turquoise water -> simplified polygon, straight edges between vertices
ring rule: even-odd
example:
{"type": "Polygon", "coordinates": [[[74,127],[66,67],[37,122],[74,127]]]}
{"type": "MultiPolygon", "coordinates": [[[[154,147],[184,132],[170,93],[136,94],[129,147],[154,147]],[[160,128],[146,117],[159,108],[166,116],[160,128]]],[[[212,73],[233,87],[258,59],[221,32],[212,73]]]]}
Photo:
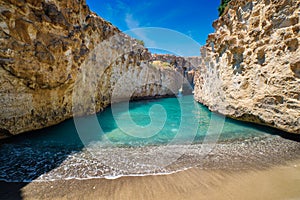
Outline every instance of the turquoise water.
{"type": "Polygon", "coordinates": [[[137,101],[129,103],[129,109],[126,109],[126,103],[121,103],[117,104],[113,107],[108,107],[102,112],[94,116],[83,117],[75,119],[75,125],[73,119],[68,120],[58,125],[48,128],[30,133],[15,139],[13,143],[18,144],[38,145],[42,144],[75,148],[80,148],[90,143],[97,142],[114,146],[138,146],[168,144],[174,140],[178,144],[183,144],[187,142],[202,143],[210,128],[209,136],[216,138],[220,141],[231,140],[263,136],[273,133],[276,130],[248,123],[241,122],[220,116],[211,112],[204,106],[194,101],[193,96],[185,96],[181,98],[166,98],[154,100],[137,101]],[[114,109],[114,115],[111,113],[114,109]],[[157,108],[154,106],[162,106],[157,108]]]}
{"type": "MultiPolygon", "coordinates": [[[[153,162],[159,157],[164,161],[170,158],[170,162],[162,164],[167,165],[180,157],[184,152],[185,148],[193,144],[224,142],[241,141],[251,138],[263,138],[272,135],[275,131],[271,129],[247,123],[235,121],[212,113],[205,107],[193,100],[193,96],[185,96],[181,98],[167,98],[155,100],[149,100],[115,104],[96,115],[68,120],[56,126],[26,134],[3,142],[0,146],[0,180],[13,181],[30,181],[38,179],[49,180],[76,178],[89,178],[113,176],[119,176],[123,174],[137,174],[166,172],[166,168],[160,163],[153,162]],[[174,157],[173,152],[177,154],[174,157]],[[164,147],[171,147],[175,149],[164,147]]],[[[183,166],[189,167],[189,163],[183,166]]],[[[193,147],[198,152],[197,148],[193,147]]]]}
{"type": "Polygon", "coordinates": [[[184,96],[181,98],[166,98],[158,100],[150,100],[130,103],[129,109],[126,109],[126,104],[120,104],[113,109],[110,107],[103,112],[97,115],[102,130],[105,137],[104,141],[108,141],[113,145],[124,145],[135,146],[168,144],[175,141],[177,145],[188,142],[193,143],[199,143],[203,141],[208,134],[210,138],[218,139],[219,141],[239,139],[265,135],[268,131],[267,128],[257,127],[257,126],[232,120],[216,114],[211,113],[206,107],[194,101],[192,96],[184,96]],[[151,111],[152,107],[157,105],[161,106],[155,111],[151,111]],[[116,113],[111,113],[115,108],[116,113]],[[157,130],[160,125],[161,127],[157,130]]]}

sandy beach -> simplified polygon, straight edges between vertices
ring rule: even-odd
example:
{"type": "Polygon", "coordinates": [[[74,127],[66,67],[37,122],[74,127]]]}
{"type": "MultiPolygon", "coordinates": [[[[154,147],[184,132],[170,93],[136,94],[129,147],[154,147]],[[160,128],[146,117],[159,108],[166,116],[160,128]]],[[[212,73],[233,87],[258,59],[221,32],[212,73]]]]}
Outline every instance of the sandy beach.
{"type": "Polygon", "coordinates": [[[0,192],[2,198],[7,199],[104,199],[129,200],[138,199],[150,200],[155,199],[216,199],[220,200],[239,199],[264,199],[293,200],[300,199],[300,159],[281,166],[274,166],[264,170],[231,171],[229,170],[205,170],[196,168],[169,175],[136,177],[125,177],[113,180],[102,179],[80,180],[72,180],[48,182],[35,182],[27,184],[19,183],[10,183],[0,182],[1,187],[0,192]]]}
{"type": "MultiPolygon", "coordinates": [[[[185,166],[191,166],[190,169],[167,175],[131,176],[124,175],[120,178],[115,179],[95,178],[81,180],[72,178],[67,178],[75,175],[79,172],[89,173],[88,169],[84,166],[79,165],[63,173],[64,167],[73,164],[67,163],[62,163],[45,174],[41,174],[28,183],[14,183],[0,182],[0,199],[84,199],[123,200],[182,199],[191,199],[242,200],[252,199],[293,200],[300,199],[300,173],[299,144],[297,141],[289,140],[279,137],[274,137],[270,138],[263,138],[246,141],[239,141],[218,144],[206,157],[202,157],[197,154],[197,150],[202,146],[196,145],[189,146],[189,150],[170,166],[170,172],[175,171],[185,166]],[[198,163],[198,165],[193,166],[193,163],[198,163]],[[54,181],[48,181],[55,177],[54,181]]],[[[106,155],[103,148],[102,152],[104,156],[114,160],[113,155],[120,155],[117,151],[121,150],[125,152],[126,148],[122,148],[112,151],[109,149],[111,153],[106,155]]],[[[127,150],[131,154],[137,150],[129,148],[127,150]]],[[[181,150],[180,145],[173,149],[181,150]]],[[[82,160],[74,160],[78,163],[82,160]]],[[[12,171],[7,171],[10,173],[15,173],[12,171]]],[[[86,167],[93,166],[91,164],[86,167]]]]}
{"type": "Polygon", "coordinates": [[[259,0],[182,1],[68,0],[0,0],[0,200],[166,200],[300,200],[300,0],[259,0]]]}

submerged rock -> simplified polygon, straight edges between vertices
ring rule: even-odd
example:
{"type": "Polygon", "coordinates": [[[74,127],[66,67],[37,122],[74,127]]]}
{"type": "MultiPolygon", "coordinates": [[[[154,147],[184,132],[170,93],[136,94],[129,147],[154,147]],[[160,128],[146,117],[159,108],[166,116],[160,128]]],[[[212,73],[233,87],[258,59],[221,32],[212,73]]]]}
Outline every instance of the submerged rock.
{"type": "Polygon", "coordinates": [[[225,12],[213,25],[216,31],[208,36],[207,43],[201,50],[203,60],[200,68],[196,74],[195,81],[195,99],[200,102],[208,106],[210,110],[241,120],[263,124],[277,128],[292,133],[300,133],[300,69],[299,64],[300,60],[300,50],[299,48],[300,36],[299,32],[300,28],[300,2],[297,0],[269,1],[271,0],[253,1],[234,0],[229,3],[228,8],[225,12]]]}

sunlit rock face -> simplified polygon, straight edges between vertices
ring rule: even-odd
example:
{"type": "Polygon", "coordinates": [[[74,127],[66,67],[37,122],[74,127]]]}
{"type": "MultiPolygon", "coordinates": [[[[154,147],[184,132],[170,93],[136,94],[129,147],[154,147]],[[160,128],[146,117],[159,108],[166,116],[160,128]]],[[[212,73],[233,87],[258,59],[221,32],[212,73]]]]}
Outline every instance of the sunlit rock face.
{"type": "Polygon", "coordinates": [[[85,1],[73,0],[47,0],[42,1],[28,0],[9,0],[0,2],[0,100],[1,104],[0,121],[0,138],[53,125],[73,116],[73,113],[80,115],[94,113],[100,111],[111,103],[113,96],[115,101],[139,97],[149,97],[171,95],[181,87],[176,80],[177,73],[173,70],[166,69],[149,64],[151,54],[135,40],[122,33],[115,27],[90,11],[85,1]]]}
{"type": "Polygon", "coordinates": [[[225,12],[213,25],[216,31],[208,36],[207,43],[201,50],[203,60],[200,68],[196,75],[195,98],[198,101],[208,106],[210,110],[218,112],[231,117],[246,121],[264,124],[292,133],[300,133],[300,32],[300,1],[296,0],[283,0],[279,1],[271,0],[254,1],[246,0],[232,0],[225,12]]]}
{"type": "Polygon", "coordinates": [[[165,66],[168,65],[175,70],[185,78],[187,84],[183,84],[182,88],[184,94],[192,94],[193,89],[194,85],[194,78],[196,69],[200,66],[202,59],[200,56],[185,57],[166,54],[153,54],[151,59],[153,64],[165,66]]]}

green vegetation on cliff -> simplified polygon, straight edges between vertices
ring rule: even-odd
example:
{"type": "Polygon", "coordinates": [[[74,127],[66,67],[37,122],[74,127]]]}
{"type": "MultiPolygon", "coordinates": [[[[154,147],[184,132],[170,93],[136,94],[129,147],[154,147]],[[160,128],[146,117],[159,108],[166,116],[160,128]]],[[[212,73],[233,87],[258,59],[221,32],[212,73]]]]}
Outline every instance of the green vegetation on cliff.
{"type": "Polygon", "coordinates": [[[225,10],[228,4],[231,0],[221,0],[221,4],[218,9],[219,12],[219,16],[221,16],[225,10]]]}
{"type": "Polygon", "coordinates": [[[145,46],[145,44],[143,40],[136,39],[139,44],[143,46],[145,46]]]}
{"type": "Polygon", "coordinates": [[[159,61],[153,61],[152,63],[152,67],[153,66],[157,68],[170,68],[171,66],[172,65],[167,62],[159,61]]]}

